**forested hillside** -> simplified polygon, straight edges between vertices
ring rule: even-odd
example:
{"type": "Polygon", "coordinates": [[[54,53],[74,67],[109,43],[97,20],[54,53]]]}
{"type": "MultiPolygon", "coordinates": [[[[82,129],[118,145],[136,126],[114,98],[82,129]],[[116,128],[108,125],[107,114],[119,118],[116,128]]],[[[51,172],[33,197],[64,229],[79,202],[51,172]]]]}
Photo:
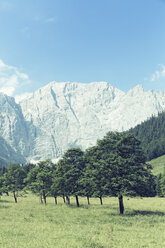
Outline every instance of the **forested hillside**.
{"type": "Polygon", "coordinates": [[[138,124],[135,128],[129,129],[131,130],[127,131],[133,134],[141,141],[142,145],[143,148],[147,158],[147,160],[150,160],[156,158],[165,154],[165,112],[161,112],[163,113],[159,113],[157,117],[152,117],[148,120],[139,125],[138,124]]]}

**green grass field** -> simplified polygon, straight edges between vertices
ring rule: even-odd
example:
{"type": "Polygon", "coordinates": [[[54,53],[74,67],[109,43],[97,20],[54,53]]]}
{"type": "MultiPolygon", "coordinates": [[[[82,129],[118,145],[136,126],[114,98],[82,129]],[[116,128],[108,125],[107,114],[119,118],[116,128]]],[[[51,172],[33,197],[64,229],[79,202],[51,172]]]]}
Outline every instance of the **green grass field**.
{"type": "Polygon", "coordinates": [[[154,175],[159,175],[157,174],[163,173],[165,166],[165,155],[164,155],[162,156],[161,156],[157,158],[150,161],[149,164],[151,164],[153,168],[152,172],[153,172],[154,175]]]}
{"type": "Polygon", "coordinates": [[[88,206],[85,198],[80,198],[81,207],[77,208],[75,204],[75,199],[71,197],[71,206],[66,206],[60,197],[58,200],[58,206],[54,205],[54,199],[49,197],[47,206],[40,204],[39,199],[31,194],[27,196],[18,198],[18,202],[16,205],[12,196],[2,196],[0,200],[0,247],[5,248],[48,248],[61,247],[65,248],[80,247],[84,248],[88,247],[95,248],[152,248],[165,248],[165,198],[124,198],[125,210],[125,216],[120,216],[118,212],[118,200],[115,198],[104,198],[102,207],[99,203],[99,199],[91,199],[91,205],[88,206]]]}

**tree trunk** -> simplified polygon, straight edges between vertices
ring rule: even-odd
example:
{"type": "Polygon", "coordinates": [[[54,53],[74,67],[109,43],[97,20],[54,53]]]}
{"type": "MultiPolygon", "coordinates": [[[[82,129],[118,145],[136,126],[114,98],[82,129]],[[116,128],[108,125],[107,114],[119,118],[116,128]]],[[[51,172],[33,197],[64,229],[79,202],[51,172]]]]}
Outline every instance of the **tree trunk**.
{"type": "Polygon", "coordinates": [[[101,205],[103,205],[102,198],[101,196],[99,197],[101,205]]]}
{"type": "Polygon", "coordinates": [[[65,196],[63,194],[63,200],[65,204],[65,196]]]}
{"type": "Polygon", "coordinates": [[[45,205],[47,204],[46,200],[46,196],[44,191],[43,193],[43,197],[45,205]]]}
{"type": "Polygon", "coordinates": [[[80,206],[79,203],[78,195],[74,196],[76,197],[76,202],[78,208],[80,206]]]}
{"type": "Polygon", "coordinates": [[[43,204],[43,200],[41,195],[40,197],[40,201],[42,205],[43,204]]]}
{"type": "Polygon", "coordinates": [[[57,204],[57,197],[55,196],[54,197],[56,206],[57,204]]]}
{"type": "Polygon", "coordinates": [[[9,193],[7,192],[5,192],[8,197],[9,195],[9,193]]]}
{"type": "Polygon", "coordinates": [[[87,195],[87,200],[89,206],[90,204],[89,195],[88,197],[87,195]]]}
{"type": "Polygon", "coordinates": [[[70,205],[70,199],[67,195],[66,197],[66,200],[68,205],[70,205]]]}
{"type": "Polygon", "coordinates": [[[17,203],[17,198],[15,192],[16,191],[13,191],[13,195],[15,200],[15,203],[17,203]]]}
{"type": "Polygon", "coordinates": [[[124,207],[123,200],[123,196],[121,194],[118,198],[119,200],[119,204],[120,214],[123,214],[124,212],[124,207]]]}

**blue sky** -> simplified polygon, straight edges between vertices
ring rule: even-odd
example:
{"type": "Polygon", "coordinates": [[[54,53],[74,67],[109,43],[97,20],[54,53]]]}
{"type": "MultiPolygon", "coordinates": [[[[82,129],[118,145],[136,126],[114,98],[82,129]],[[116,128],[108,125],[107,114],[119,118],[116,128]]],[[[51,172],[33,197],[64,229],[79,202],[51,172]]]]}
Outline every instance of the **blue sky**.
{"type": "Polygon", "coordinates": [[[142,84],[145,90],[152,89],[160,89],[165,90],[165,0],[27,0],[0,0],[0,90],[10,95],[21,94],[25,92],[30,92],[35,90],[51,81],[74,81],[86,83],[94,81],[106,81],[120,89],[126,91],[138,84],[142,84]]]}

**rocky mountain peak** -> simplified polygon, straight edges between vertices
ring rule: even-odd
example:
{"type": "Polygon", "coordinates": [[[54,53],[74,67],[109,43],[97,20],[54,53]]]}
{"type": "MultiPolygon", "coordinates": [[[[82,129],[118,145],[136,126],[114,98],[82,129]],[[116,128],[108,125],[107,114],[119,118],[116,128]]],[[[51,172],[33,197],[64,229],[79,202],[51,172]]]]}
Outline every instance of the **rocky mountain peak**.
{"type": "Polygon", "coordinates": [[[106,82],[93,82],[88,84],[75,82],[52,82],[47,85],[28,95],[17,104],[13,98],[0,94],[0,136],[4,141],[6,146],[12,148],[17,155],[17,161],[30,160],[37,160],[49,158],[55,159],[59,157],[69,148],[77,146],[84,149],[95,144],[97,139],[102,138],[108,131],[113,130],[123,131],[135,126],[150,117],[165,109],[165,92],[161,91],[144,91],[141,85],[135,87],[126,93],[118,89],[106,82]]]}

